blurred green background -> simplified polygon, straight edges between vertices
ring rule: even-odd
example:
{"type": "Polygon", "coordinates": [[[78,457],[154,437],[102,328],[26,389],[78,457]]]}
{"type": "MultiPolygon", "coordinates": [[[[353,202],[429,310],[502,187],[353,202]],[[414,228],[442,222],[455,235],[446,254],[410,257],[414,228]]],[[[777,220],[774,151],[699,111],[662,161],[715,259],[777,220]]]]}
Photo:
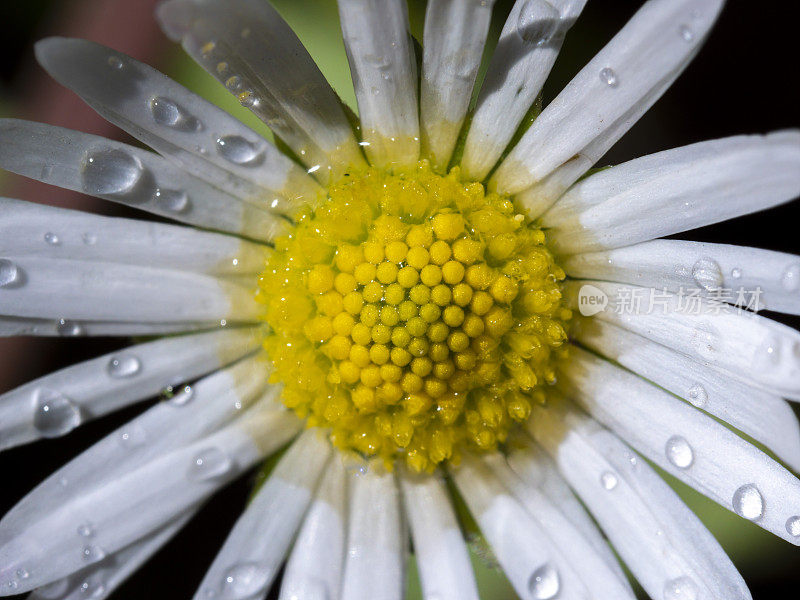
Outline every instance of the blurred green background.
{"type": "MultiPolygon", "coordinates": [[[[752,2],[732,0],[699,58],[656,106],[602,162],[609,165],[643,154],[712,137],[796,126],[800,95],[789,79],[796,80],[796,22],[790,6],[753,8],[752,2]]],[[[153,65],[229,111],[268,137],[268,130],[198,66],[158,33],[150,17],[155,0],[29,0],[25,3],[6,1],[0,7],[0,22],[4,23],[3,58],[0,68],[0,116],[22,116],[130,140],[125,135],[103,125],[91,111],[79,106],[71,94],[56,89],[32,60],[32,42],[45,35],[71,35],[98,40],[153,65]]],[[[800,588],[800,551],[670,479],[675,488],[715,535],[750,584],[755,600],[798,597],[787,590],[800,588]]],[[[241,509],[250,481],[232,486],[211,503],[192,524],[113,597],[118,598],[154,598],[153,581],[169,597],[188,597],[241,509]]],[[[297,33],[344,101],[356,108],[334,0],[271,0],[297,33]]],[[[7,473],[0,503],[2,513],[53,468],[135,413],[134,409],[71,435],[69,445],[45,443],[0,455],[0,472],[7,473]]],[[[49,370],[124,344],[124,340],[4,340],[0,346],[0,393],[49,370]]],[[[642,3],[637,1],[592,0],[571,33],[544,92],[545,105],[642,3]]],[[[693,233],[697,239],[753,245],[798,253],[798,238],[780,235],[786,222],[797,223],[798,209],[794,205],[693,233]]],[[[37,186],[0,172],[0,194],[123,215],[121,210],[59,193],[45,186],[37,186]]],[[[504,577],[484,560],[473,557],[482,599],[516,599],[504,577]]],[[[412,33],[421,41],[425,0],[408,0],[412,33]]],[[[486,53],[491,50],[512,2],[499,0],[486,53]]],[[[421,598],[414,567],[409,573],[409,598],[421,598]]]]}

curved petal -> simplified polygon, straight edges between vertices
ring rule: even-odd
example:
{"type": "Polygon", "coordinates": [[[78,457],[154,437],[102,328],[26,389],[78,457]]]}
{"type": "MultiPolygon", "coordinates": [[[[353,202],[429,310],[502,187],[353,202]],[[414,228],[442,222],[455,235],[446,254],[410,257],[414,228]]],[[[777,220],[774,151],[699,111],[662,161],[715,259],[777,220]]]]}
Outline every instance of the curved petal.
{"type": "Polygon", "coordinates": [[[4,543],[0,547],[0,583],[5,590],[17,571],[24,568],[30,574],[15,591],[26,591],[64,577],[121,549],[174,519],[249,468],[270,451],[276,450],[296,433],[299,423],[288,411],[257,410],[214,434],[166,454],[100,485],[78,493],[37,519],[27,519],[16,536],[3,536],[4,543]],[[88,541],[82,533],[81,524],[91,522],[94,533],[88,541]]]}
{"type": "MultiPolygon", "coordinates": [[[[501,193],[516,194],[546,179],[564,167],[569,171],[572,181],[561,180],[562,191],[601,157],[649,108],[679,75],[696,53],[716,19],[725,0],[649,0],[632,18],[618,34],[594,57],[547,107],[496,171],[491,180],[491,186],[501,193]]],[[[534,201],[537,190],[532,190],[534,196],[522,199],[531,210],[547,208],[534,201]]],[[[552,203],[560,194],[543,200],[552,203]]]]}
{"type": "Polygon", "coordinates": [[[64,337],[87,336],[122,336],[145,335],[161,335],[214,328],[220,326],[220,322],[153,322],[95,321],[85,321],[79,322],[61,318],[55,319],[47,319],[19,317],[0,315],[0,336],[4,337],[15,336],[57,336],[64,337]]]}
{"type": "Polygon", "coordinates": [[[315,201],[320,188],[303,170],[255,132],[221,109],[201,98],[156,70],[128,56],[87,40],[60,38],[48,38],[37,43],[35,48],[38,61],[58,82],[75,92],[102,116],[198,177],[237,197],[256,199],[274,211],[291,214],[302,200],[315,201]]]}
{"type": "Polygon", "coordinates": [[[567,558],[563,556],[536,520],[530,516],[519,500],[504,486],[487,465],[475,457],[466,455],[459,467],[451,469],[454,480],[468,507],[495,554],[500,565],[519,596],[524,600],[532,600],[557,594],[559,599],[590,598],[588,593],[567,558]]]}
{"type": "Polygon", "coordinates": [[[379,470],[379,466],[362,473],[358,471],[349,473],[349,528],[347,542],[347,552],[340,596],[341,600],[361,600],[368,598],[375,600],[400,600],[404,597],[406,550],[406,534],[402,522],[399,492],[393,475],[379,470]]]}
{"type": "Polygon", "coordinates": [[[800,537],[794,535],[789,524],[800,514],[800,481],[761,451],[711,418],[644,380],[580,349],[574,348],[571,353],[569,367],[563,370],[560,383],[581,406],[641,453],[667,471],[723,506],[795,545],[800,545],[800,537]]]}
{"type": "Polygon", "coordinates": [[[158,7],[157,16],[165,32],[173,40],[180,41],[186,51],[280,137],[319,180],[327,182],[332,168],[358,166],[364,162],[339,99],[293,31],[269,3],[258,0],[169,0],[158,7]]]}
{"type": "Polygon", "coordinates": [[[598,319],[582,319],[573,330],[574,339],[588,348],[618,363],[637,374],[724,421],[767,446],[796,471],[800,471],[800,429],[796,415],[788,403],[778,396],[742,384],[684,355],[629,331],[598,319]]]}
{"type": "Polygon", "coordinates": [[[497,162],[538,95],[560,51],[564,38],[582,11],[587,0],[516,0],[504,25],[481,88],[466,141],[461,165],[466,178],[482,182],[497,162]]]}
{"type": "Polygon", "coordinates": [[[137,345],[62,369],[0,395],[0,450],[37,440],[65,435],[79,425],[134,403],[156,395],[165,388],[189,381],[232,362],[257,349],[261,339],[256,329],[230,329],[163,339],[153,342],[137,345]]]}
{"type": "Polygon", "coordinates": [[[690,296],[680,296],[646,288],[589,280],[569,281],[564,287],[564,296],[572,308],[579,308],[581,288],[598,290],[609,299],[609,306],[593,317],[617,325],[684,354],[738,381],[787,398],[800,398],[800,332],[764,317],[720,303],[712,304],[690,296]]]}
{"type": "Polygon", "coordinates": [[[198,230],[193,228],[133,219],[107,217],[20,200],[0,198],[0,260],[9,255],[43,258],[55,258],[125,264],[227,276],[255,276],[263,270],[270,248],[231,236],[198,230]],[[56,243],[45,243],[47,233],[52,234],[48,239],[56,243]]]}
{"type": "Polygon", "coordinates": [[[498,453],[492,453],[481,457],[484,462],[507,489],[511,491],[528,512],[539,524],[559,551],[572,565],[580,565],[575,574],[582,580],[590,596],[597,600],[604,600],[610,598],[635,600],[632,590],[624,578],[620,578],[617,572],[609,566],[603,555],[597,553],[587,539],[545,494],[521,479],[509,466],[504,456],[498,453]]]}
{"type": "Polygon", "coordinates": [[[547,408],[536,406],[528,427],[535,438],[555,460],[561,472],[601,526],[626,564],[652,598],[722,598],[733,600],[750,600],[751,596],[743,580],[720,546],[697,517],[650,467],[617,438],[565,402],[553,397],[547,408]]]}
{"type": "Polygon", "coordinates": [[[0,312],[9,316],[79,321],[174,322],[253,322],[258,319],[259,309],[251,291],[236,283],[201,274],[129,265],[90,261],[26,257],[6,255],[3,264],[14,271],[14,279],[0,288],[0,312]]]}
{"type": "Polygon", "coordinates": [[[286,229],[288,221],[270,213],[255,204],[232,197],[189,174],[154,153],[100,137],[44,124],[12,119],[0,119],[0,168],[50,184],[126,205],[195,226],[238,234],[267,242],[286,229]]]}
{"type": "Polygon", "coordinates": [[[407,520],[410,526],[424,597],[442,600],[479,600],[478,593],[474,575],[465,543],[445,486],[439,475],[424,474],[418,475],[402,471],[399,475],[407,520]]]}
{"type": "Polygon", "coordinates": [[[739,136],[699,143],[646,156],[599,172],[574,185],[542,219],[543,225],[549,229],[553,249],[560,253],[570,254],[625,246],[715,223],[775,206],[800,196],[800,131],[791,130],[756,136],[739,136]]]}
{"type": "Polygon", "coordinates": [[[313,496],[323,469],[330,456],[331,446],[319,429],[305,431],[290,447],[237,521],[206,574],[194,597],[199,600],[218,596],[240,598],[263,597],[278,573],[313,496]]]}
{"type": "Polygon", "coordinates": [[[420,99],[420,120],[422,155],[429,158],[436,169],[446,171],[470,103],[490,24],[493,0],[489,2],[478,0],[430,0],[427,5],[424,24],[423,53],[420,99]]]}
{"type": "Polygon", "coordinates": [[[397,166],[413,166],[419,158],[418,78],[414,53],[409,30],[406,0],[339,0],[338,5],[343,35],[358,104],[365,150],[371,164],[382,167],[397,166]]]}
{"type": "Polygon", "coordinates": [[[295,541],[281,580],[280,600],[295,600],[302,598],[325,600],[338,600],[345,556],[347,510],[346,479],[343,463],[335,453],[327,465],[315,495],[303,520],[302,526],[295,541]]]}

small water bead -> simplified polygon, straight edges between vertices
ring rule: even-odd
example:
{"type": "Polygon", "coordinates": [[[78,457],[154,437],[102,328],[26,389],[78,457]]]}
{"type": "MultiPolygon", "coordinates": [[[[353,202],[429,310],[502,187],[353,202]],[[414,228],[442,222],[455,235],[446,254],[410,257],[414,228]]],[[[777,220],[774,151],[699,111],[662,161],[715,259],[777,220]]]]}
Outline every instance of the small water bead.
{"type": "Polygon", "coordinates": [[[692,449],[686,439],[680,436],[673,436],[667,441],[665,449],[666,455],[670,463],[679,468],[686,469],[692,465],[694,460],[694,454],[692,449]]]}
{"type": "Polygon", "coordinates": [[[796,537],[800,537],[800,516],[793,516],[788,519],[785,526],[787,531],[791,536],[796,537]]]}
{"type": "Polygon", "coordinates": [[[77,322],[64,319],[59,319],[56,323],[56,330],[59,336],[70,337],[81,335],[83,332],[81,325],[77,322]]]}
{"type": "Polygon", "coordinates": [[[100,598],[105,596],[106,592],[106,583],[101,574],[97,573],[82,582],[79,588],[83,597],[90,598],[100,598]]]}
{"type": "Polygon", "coordinates": [[[689,401],[696,407],[701,408],[705,406],[708,400],[708,394],[704,386],[698,383],[696,383],[690,387],[687,394],[689,401]]]}
{"type": "Polygon", "coordinates": [[[681,37],[684,41],[688,43],[693,41],[695,36],[691,28],[686,25],[681,25],[679,28],[679,33],[681,37]]]}
{"type": "Polygon", "coordinates": [[[120,57],[116,56],[109,56],[107,60],[107,64],[112,68],[116,70],[120,70],[124,68],[124,62],[120,57]]]}
{"type": "Polygon", "coordinates": [[[516,32],[525,43],[541,46],[550,41],[557,33],[561,22],[560,13],[548,0],[528,0],[523,5],[519,13],[516,25],[516,32]]]}
{"type": "Polygon", "coordinates": [[[745,518],[752,521],[756,521],[763,517],[764,513],[764,501],[762,495],[754,484],[746,484],[737,489],[733,496],[732,505],[736,513],[745,518]]]}
{"type": "Polygon", "coordinates": [[[52,246],[60,245],[60,239],[57,234],[52,232],[48,232],[44,234],[44,239],[46,243],[52,246]]]}
{"type": "Polygon", "coordinates": [[[83,547],[81,552],[84,561],[88,563],[95,563],[100,561],[104,559],[107,555],[104,549],[98,546],[92,545],[87,545],[83,547]]]}
{"type": "Polygon", "coordinates": [[[82,184],[85,191],[92,195],[121,196],[131,194],[142,181],[145,175],[145,170],[139,158],[121,150],[107,147],[88,151],[83,160],[81,167],[82,184]]]}
{"type": "Polygon", "coordinates": [[[238,91],[242,85],[242,81],[240,77],[236,75],[234,75],[225,80],[224,84],[226,88],[231,91],[238,91]]]}
{"type": "Polygon", "coordinates": [[[698,587],[692,579],[684,576],[669,581],[665,584],[664,591],[664,600],[697,600],[699,593],[698,587]]]}
{"type": "Polygon", "coordinates": [[[788,292],[795,292],[800,290],[800,263],[793,263],[787,267],[782,276],[781,281],[782,287],[788,292]]]}
{"type": "Polygon", "coordinates": [[[253,165],[259,162],[263,157],[263,149],[261,149],[255,144],[238,135],[222,136],[216,140],[218,150],[222,156],[231,162],[240,165],[253,165]]]}
{"type": "Polygon", "coordinates": [[[170,212],[176,213],[180,213],[184,212],[188,209],[190,204],[188,195],[184,192],[180,190],[163,189],[157,188],[154,194],[154,199],[157,205],[170,212]]]}
{"type": "Polygon", "coordinates": [[[740,279],[742,275],[742,273],[741,269],[737,268],[733,268],[731,271],[731,277],[734,279],[740,279]]]}
{"type": "Polygon", "coordinates": [[[81,237],[84,244],[91,246],[96,244],[98,239],[96,234],[89,232],[84,232],[81,237]]]}
{"type": "Polygon", "coordinates": [[[182,406],[188,403],[193,399],[194,395],[194,390],[191,386],[187,385],[181,389],[173,396],[169,399],[169,403],[175,406],[182,406]]]}
{"type": "Polygon", "coordinates": [[[173,101],[164,97],[156,96],[150,100],[150,109],[156,123],[175,129],[183,131],[192,132],[202,129],[202,125],[200,121],[185,109],[173,101]]]}
{"type": "Polygon", "coordinates": [[[21,271],[16,264],[6,259],[0,259],[0,288],[8,286],[18,282],[21,276],[21,271]]]}
{"type": "Polygon", "coordinates": [[[188,475],[189,479],[199,481],[204,481],[218,478],[223,476],[231,470],[233,463],[226,453],[216,447],[212,447],[203,450],[194,457],[188,475]]]}
{"type": "Polygon", "coordinates": [[[615,88],[618,86],[619,82],[618,77],[615,71],[609,67],[601,69],[599,76],[601,81],[610,87],[615,88]]]}
{"type": "Polygon", "coordinates": [[[82,524],[77,528],[77,532],[79,536],[87,538],[91,538],[95,535],[95,531],[94,527],[92,523],[87,522],[82,524]]]}
{"type": "Polygon", "coordinates": [[[602,474],[600,480],[602,485],[604,489],[610,491],[616,488],[618,484],[618,478],[613,472],[607,471],[602,474]]]}
{"type": "Polygon", "coordinates": [[[43,437],[58,437],[71,431],[80,424],[81,420],[80,408],[68,398],[57,391],[41,388],[35,392],[34,403],[33,425],[43,437]]]}
{"type": "Polygon", "coordinates": [[[560,590],[560,579],[557,571],[551,564],[545,564],[534,571],[529,580],[528,585],[529,590],[533,598],[537,600],[551,600],[557,596],[560,590]]]}
{"type": "Polygon", "coordinates": [[[701,258],[692,266],[692,275],[694,280],[700,288],[708,292],[718,290],[722,287],[724,280],[720,267],[717,262],[710,258],[701,258]]]}
{"type": "Polygon", "coordinates": [[[228,568],[223,579],[223,598],[232,600],[247,599],[264,592],[272,579],[272,570],[266,565],[254,562],[244,562],[228,568]]]}
{"type": "Polygon", "coordinates": [[[28,579],[30,575],[28,571],[23,568],[21,568],[16,571],[16,576],[20,579],[25,580],[23,579],[28,579]]]}
{"type": "Polygon", "coordinates": [[[110,376],[114,378],[126,378],[131,377],[139,373],[141,369],[141,362],[139,358],[131,354],[122,354],[111,357],[107,365],[107,371],[110,376]]]}

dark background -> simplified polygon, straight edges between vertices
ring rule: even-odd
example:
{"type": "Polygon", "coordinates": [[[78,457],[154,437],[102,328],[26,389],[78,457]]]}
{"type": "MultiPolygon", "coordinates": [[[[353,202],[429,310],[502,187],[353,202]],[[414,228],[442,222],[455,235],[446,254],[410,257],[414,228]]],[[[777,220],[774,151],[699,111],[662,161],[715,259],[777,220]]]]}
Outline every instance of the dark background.
{"type": "MultiPolygon", "coordinates": [[[[755,133],[800,126],[800,94],[798,85],[797,2],[766,2],[730,0],[704,48],[682,76],[600,164],[614,164],[645,154],[706,139],[742,133],[755,133]]],[[[32,42],[49,34],[69,35],[97,40],[154,65],[170,74],[176,51],[157,31],[150,16],[155,0],[31,0],[19,2],[2,1],[0,7],[3,34],[0,38],[0,116],[21,116],[123,139],[124,135],[103,123],[73,96],[49,82],[32,61],[32,42]]],[[[118,598],[190,597],[240,512],[253,482],[250,476],[220,492],[185,529],[112,597],[118,598]]],[[[800,587],[800,550],[780,540],[766,538],[748,524],[744,539],[732,534],[732,522],[716,508],[698,501],[701,516],[711,515],[711,528],[739,567],[756,600],[795,598],[800,587]]],[[[85,426],[65,438],[37,443],[0,454],[0,515],[4,513],[47,474],[143,409],[141,405],[85,426]]],[[[47,372],[122,346],[127,340],[0,339],[0,393],[47,372]]],[[[602,47],[642,3],[622,0],[591,0],[569,36],[544,91],[545,103],[602,47]]],[[[798,230],[800,203],[795,203],[686,234],[681,238],[749,245],[800,254],[798,230]]],[[[8,176],[0,180],[0,194],[119,215],[117,208],[8,176]]],[[[331,16],[329,1],[296,0],[312,9],[319,3],[317,18],[331,16]]],[[[495,13],[498,27],[511,3],[500,0],[495,13]]],[[[412,14],[419,14],[425,2],[410,0],[412,14]]],[[[781,319],[798,328],[798,319],[781,319]]],[[[339,27],[333,18],[329,27],[339,27]]]]}

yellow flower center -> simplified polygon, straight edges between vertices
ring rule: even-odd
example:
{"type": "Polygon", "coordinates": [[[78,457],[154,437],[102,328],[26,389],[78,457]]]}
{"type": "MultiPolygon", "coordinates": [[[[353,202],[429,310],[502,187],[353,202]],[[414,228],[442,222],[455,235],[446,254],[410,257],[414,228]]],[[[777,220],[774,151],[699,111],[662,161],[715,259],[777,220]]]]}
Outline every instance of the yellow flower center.
{"type": "Polygon", "coordinates": [[[457,168],[444,177],[433,172],[425,161],[411,171],[396,175],[376,169],[349,175],[330,187],[325,201],[299,215],[291,234],[278,240],[259,281],[258,296],[271,331],[263,343],[274,365],[272,381],[283,384],[282,400],[311,426],[328,427],[335,446],[368,457],[379,456],[390,467],[400,457],[415,471],[430,470],[442,461],[457,460],[460,448],[490,450],[505,440],[513,423],[528,420],[532,402],[543,402],[543,385],[554,381],[554,360],[564,353],[565,325],[571,312],[563,306],[559,283],[565,275],[545,246],[545,235],[506,198],[486,191],[480,183],[462,183],[457,168]]]}

